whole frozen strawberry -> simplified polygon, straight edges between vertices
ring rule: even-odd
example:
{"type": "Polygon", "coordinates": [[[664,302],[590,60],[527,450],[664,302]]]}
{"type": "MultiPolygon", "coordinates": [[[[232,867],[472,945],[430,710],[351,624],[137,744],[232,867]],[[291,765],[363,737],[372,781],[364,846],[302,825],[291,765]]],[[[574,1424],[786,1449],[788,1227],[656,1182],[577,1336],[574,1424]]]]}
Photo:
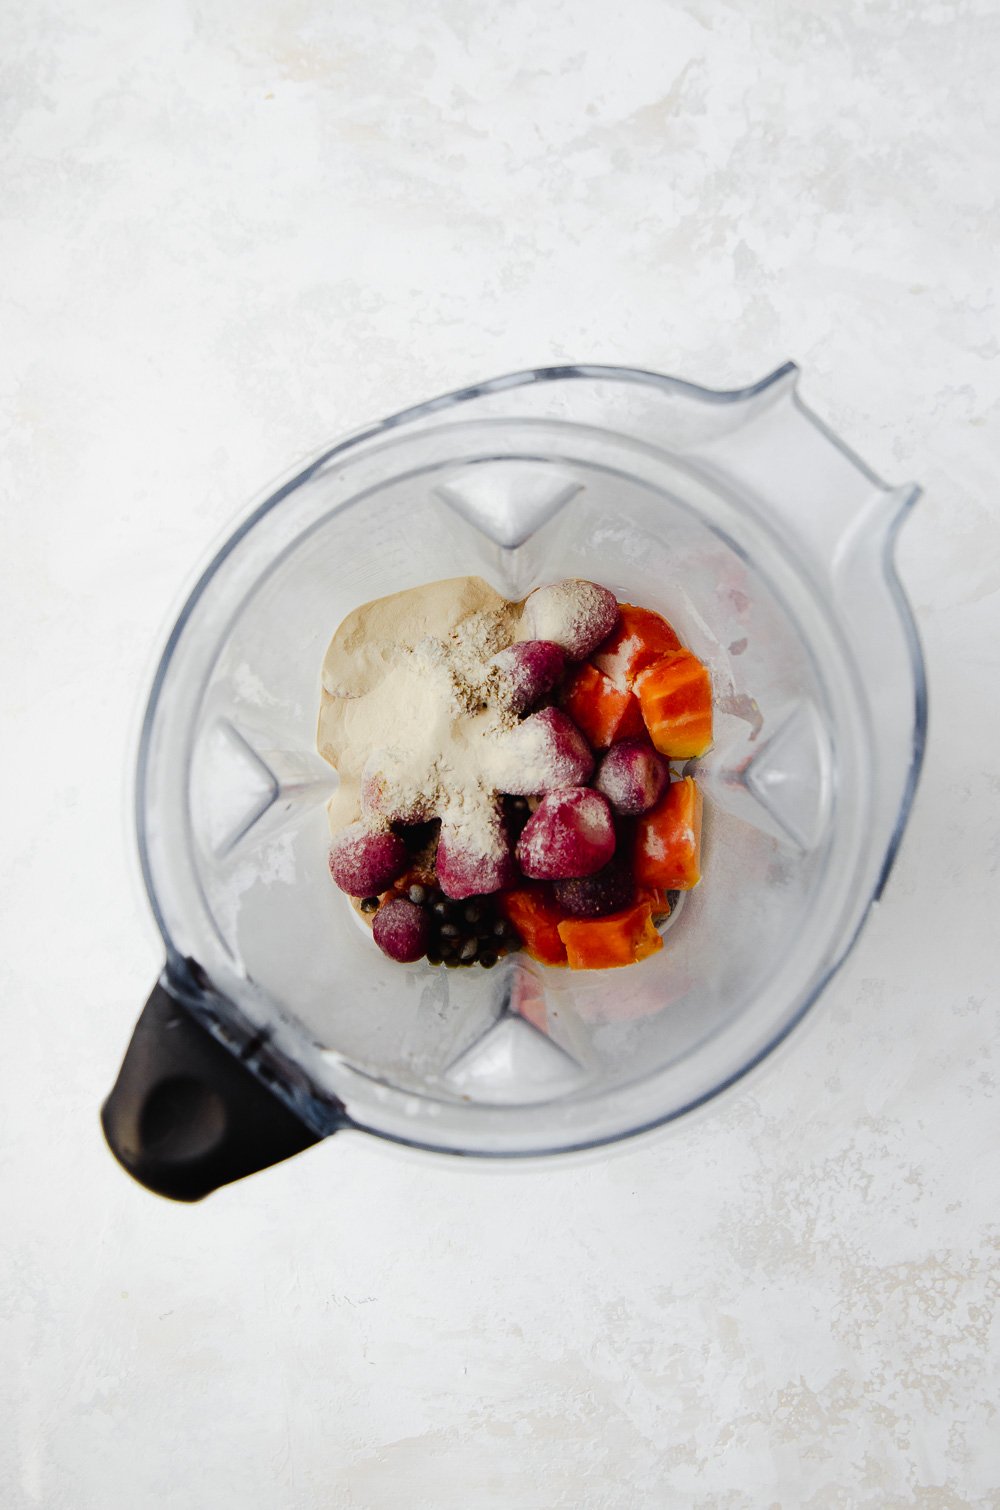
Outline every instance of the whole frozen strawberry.
{"type": "Polygon", "coordinates": [[[561,710],[548,708],[531,715],[505,737],[496,755],[492,774],[498,789],[513,796],[528,796],[577,786],[588,780],[594,769],[594,759],[587,741],[572,720],[561,710]]]}
{"type": "Polygon", "coordinates": [[[355,897],[373,896],[384,890],[406,870],[409,860],[406,848],[401,838],[391,831],[373,831],[360,821],[342,830],[333,838],[329,854],[329,867],[332,878],[339,888],[355,897]]]}
{"type": "Polygon", "coordinates": [[[524,829],[517,846],[517,860],[524,874],[532,879],[561,879],[590,876],[611,861],[616,845],[615,830],[609,805],[601,794],[586,788],[576,789],[552,792],[543,797],[524,829]]]}
{"type": "Polygon", "coordinates": [[[571,659],[583,659],[609,635],[617,622],[619,612],[618,601],[608,589],[587,580],[572,578],[536,590],[530,594],[525,603],[521,629],[533,638],[554,642],[561,647],[571,659]]]}
{"type": "Polygon", "coordinates": [[[500,696],[514,713],[523,713],[554,687],[562,675],[565,667],[565,654],[560,646],[548,640],[529,640],[514,644],[495,655],[489,664],[500,671],[502,678],[500,696]]]}
{"type": "Polygon", "coordinates": [[[602,758],[593,784],[608,800],[618,814],[632,816],[643,814],[655,806],[669,782],[669,767],[667,762],[647,741],[640,739],[627,739],[614,744],[602,758]]]}
{"type": "Polygon", "coordinates": [[[426,955],[431,933],[431,921],[427,910],[404,898],[397,897],[386,901],[375,915],[372,926],[373,935],[378,946],[389,958],[402,963],[414,962],[426,955]]]}
{"type": "Polygon", "coordinates": [[[442,822],[437,849],[436,866],[438,884],[445,896],[454,899],[490,894],[512,884],[517,878],[517,870],[504,822],[499,813],[490,818],[488,825],[484,821],[462,822],[446,815],[442,822]]]}

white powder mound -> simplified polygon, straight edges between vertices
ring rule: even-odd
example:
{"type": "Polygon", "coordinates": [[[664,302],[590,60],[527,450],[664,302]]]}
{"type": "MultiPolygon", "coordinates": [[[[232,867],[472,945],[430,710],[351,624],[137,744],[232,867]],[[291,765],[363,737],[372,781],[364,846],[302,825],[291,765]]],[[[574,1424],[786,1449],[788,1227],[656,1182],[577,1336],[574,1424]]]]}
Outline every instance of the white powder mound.
{"type": "Polygon", "coordinates": [[[396,818],[449,815],[462,833],[463,843],[483,854],[495,853],[503,841],[496,824],[490,775],[491,754],[517,721],[491,693],[488,659],[514,641],[521,605],[508,602],[477,577],[440,581],[356,608],[339,627],[325,655],[317,744],[320,754],[339,770],[342,785],[328,807],[333,832],[360,817],[370,828],[383,827],[396,818]]]}

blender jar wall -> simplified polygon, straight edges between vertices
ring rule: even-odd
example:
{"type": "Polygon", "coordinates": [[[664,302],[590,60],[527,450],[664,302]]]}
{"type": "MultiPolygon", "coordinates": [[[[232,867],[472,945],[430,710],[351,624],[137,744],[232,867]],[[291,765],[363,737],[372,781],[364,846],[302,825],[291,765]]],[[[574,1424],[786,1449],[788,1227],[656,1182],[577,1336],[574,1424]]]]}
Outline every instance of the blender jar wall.
{"type": "MultiPolygon", "coordinates": [[[[836,604],[838,584],[881,560],[887,531],[855,529],[858,496],[887,497],[876,482],[825,438],[841,476],[845,550],[832,566],[808,534],[774,528],[761,457],[807,500],[815,479],[796,464],[809,454],[787,372],[731,400],[640,374],[581,369],[508,379],[405,415],[335,448],[273,495],[212,564],[175,631],[152,698],[139,777],[140,830],[150,893],[173,958],[194,957],[213,980],[217,1000],[266,1032],[326,1106],[342,1103],[357,1123],[408,1141],[477,1152],[522,1153],[605,1140],[671,1116],[711,1094],[761,1056],[801,1013],[845,950],[869,902],[886,847],[873,812],[904,787],[914,763],[880,759],[880,730],[836,604]],[[714,672],[718,711],[716,748],[699,769],[709,795],[704,880],[672,924],[667,950],[635,969],[586,977],[514,960],[495,972],[404,971],[380,958],[325,878],[325,801],[336,777],[313,752],[319,663],[338,619],[362,600],[435,578],[477,571],[512,597],[556,576],[579,574],[603,581],[622,597],[662,608],[714,672]]],[[[900,620],[880,580],[875,618],[900,620]]]]}

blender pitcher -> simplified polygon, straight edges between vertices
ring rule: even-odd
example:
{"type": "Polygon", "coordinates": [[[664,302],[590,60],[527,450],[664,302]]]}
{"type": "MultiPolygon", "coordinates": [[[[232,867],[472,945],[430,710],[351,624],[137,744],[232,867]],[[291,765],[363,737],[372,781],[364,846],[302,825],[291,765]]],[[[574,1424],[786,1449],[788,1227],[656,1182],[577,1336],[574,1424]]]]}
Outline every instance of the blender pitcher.
{"type": "Polygon", "coordinates": [[[593,366],[533,370],[484,383],[404,412],[334,444],[272,492],[240,525],[201,576],[171,633],[152,688],[139,749],[136,801],[143,878],[166,947],[166,968],[144,1011],[101,1119],[112,1150],[130,1173],[159,1193],[190,1200],[347,1127],[430,1149],[504,1158],[602,1145],[672,1120],[728,1087],[785,1038],[842,963],[888,875],[914,794],[925,730],[925,683],[918,640],[891,558],[896,533],[919,489],[886,487],[803,406],[791,363],[748,389],[718,393],[645,371],[593,366]],[[555,970],[513,953],[489,971],[397,965],[383,956],[328,877],[326,804],[338,781],[315,747],[322,655],[339,621],[358,604],[436,579],[477,574],[511,600],[548,581],[583,576],[665,614],[713,674],[716,744],[694,767],[705,796],[703,879],[667,922],[664,950],[616,972],[555,970]]]}

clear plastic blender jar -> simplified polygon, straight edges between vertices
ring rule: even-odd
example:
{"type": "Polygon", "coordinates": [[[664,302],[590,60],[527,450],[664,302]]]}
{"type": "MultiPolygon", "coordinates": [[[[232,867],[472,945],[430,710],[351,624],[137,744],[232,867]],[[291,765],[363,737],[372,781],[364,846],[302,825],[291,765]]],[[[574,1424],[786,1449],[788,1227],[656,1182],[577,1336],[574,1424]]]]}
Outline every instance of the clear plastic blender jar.
{"type": "Polygon", "coordinates": [[[655,374],[620,368],[570,367],[526,372],[484,383],[391,417],[330,447],[272,492],[237,529],[202,575],[174,627],[155,678],[141,739],[136,800],[142,870],[167,957],[102,1117],[109,1142],[124,1166],[155,1190],[190,1199],[347,1126],[436,1150],[500,1157],[551,1153],[611,1142],[678,1117],[733,1083],[788,1034],[841,964],[886,880],[912,800],[922,752],[927,700],[919,644],[891,559],[896,532],[919,490],[886,487],[803,406],[791,364],[745,391],[713,392],[655,374]],[[664,951],[622,971],[575,972],[548,968],[516,953],[491,971],[401,967],[381,956],[328,879],[326,805],[338,778],[314,750],[321,658],[334,627],[359,603],[432,580],[477,573],[511,599],[545,582],[578,575],[663,612],[713,673],[716,745],[696,766],[706,798],[702,881],[670,921],[664,951]]]}

